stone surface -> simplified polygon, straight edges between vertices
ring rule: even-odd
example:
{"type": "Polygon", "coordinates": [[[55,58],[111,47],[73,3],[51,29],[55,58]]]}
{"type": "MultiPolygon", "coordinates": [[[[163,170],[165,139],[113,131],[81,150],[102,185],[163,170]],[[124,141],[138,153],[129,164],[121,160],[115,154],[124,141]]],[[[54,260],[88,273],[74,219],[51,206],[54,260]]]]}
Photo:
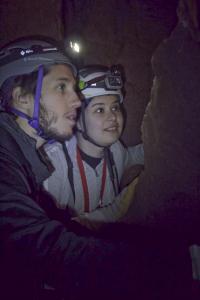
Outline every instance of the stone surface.
{"type": "Polygon", "coordinates": [[[48,0],[48,2],[44,0],[25,1],[21,0],[0,0],[0,46],[5,44],[14,39],[27,35],[45,35],[59,39],[62,37],[63,27],[62,29],[61,14],[61,1],[53,0],[48,0]]]}
{"type": "Polygon", "coordinates": [[[162,43],[154,54],[152,62],[155,75],[154,83],[151,94],[151,100],[147,107],[142,126],[145,156],[145,169],[140,179],[137,191],[137,196],[132,207],[130,220],[137,223],[153,226],[158,226],[187,235],[192,239],[199,228],[200,200],[200,140],[199,136],[200,120],[199,116],[200,106],[200,87],[199,83],[200,77],[200,43],[194,40],[188,28],[184,28],[180,23],[173,32],[169,39],[162,43]]]}

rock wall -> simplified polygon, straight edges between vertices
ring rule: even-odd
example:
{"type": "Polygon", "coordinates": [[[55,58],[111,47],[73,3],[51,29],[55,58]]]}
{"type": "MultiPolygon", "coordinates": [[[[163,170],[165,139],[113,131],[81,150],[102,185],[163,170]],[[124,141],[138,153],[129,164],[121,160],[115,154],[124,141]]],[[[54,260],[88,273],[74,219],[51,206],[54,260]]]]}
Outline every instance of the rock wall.
{"type": "Polygon", "coordinates": [[[200,140],[199,136],[200,120],[199,116],[200,108],[200,31],[196,25],[192,26],[192,18],[187,15],[183,18],[181,17],[178,25],[171,35],[169,39],[162,43],[154,53],[152,63],[155,77],[151,93],[151,100],[147,107],[142,126],[142,130],[144,143],[145,161],[145,169],[140,178],[132,208],[129,213],[129,221],[162,229],[166,229],[179,234],[190,240],[190,243],[199,242],[200,188],[200,140]]]}
{"type": "Polygon", "coordinates": [[[48,2],[44,0],[27,1],[19,0],[1,0],[0,5],[0,46],[12,40],[25,35],[48,35],[55,38],[60,39],[62,35],[61,8],[61,1],[52,0],[48,0],[48,2]]]}

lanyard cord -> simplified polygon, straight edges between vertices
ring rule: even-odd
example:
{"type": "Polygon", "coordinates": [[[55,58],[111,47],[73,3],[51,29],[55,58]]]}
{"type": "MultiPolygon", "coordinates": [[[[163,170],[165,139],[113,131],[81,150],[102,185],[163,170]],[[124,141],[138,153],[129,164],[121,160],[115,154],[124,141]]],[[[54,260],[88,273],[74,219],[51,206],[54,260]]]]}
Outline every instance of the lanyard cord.
{"type": "Polygon", "coordinates": [[[64,152],[68,167],[68,179],[72,190],[74,203],[75,203],[75,191],[74,184],[73,169],[73,165],[72,161],[68,152],[68,151],[67,147],[65,143],[66,142],[62,143],[63,150],[64,152]]]}
{"type": "Polygon", "coordinates": [[[103,204],[103,196],[105,188],[106,174],[106,162],[104,158],[103,167],[102,178],[102,182],[100,196],[100,206],[104,205],[103,204]]]}
{"type": "MultiPolygon", "coordinates": [[[[77,161],[80,173],[83,188],[84,198],[84,210],[85,212],[89,212],[90,211],[89,198],[89,193],[88,189],[87,180],[84,169],[83,161],[82,160],[78,146],[77,147],[77,161]]],[[[102,175],[102,181],[100,195],[100,206],[101,206],[103,202],[102,201],[105,188],[106,174],[106,163],[105,159],[104,159],[102,175]]]]}
{"type": "Polygon", "coordinates": [[[36,130],[40,137],[42,135],[42,131],[40,127],[39,120],[40,102],[41,94],[42,90],[42,86],[44,74],[44,69],[42,65],[40,65],[38,71],[38,75],[36,89],[34,101],[34,108],[33,115],[31,119],[30,121],[29,119],[29,124],[36,130]]]}
{"type": "Polygon", "coordinates": [[[109,148],[110,155],[110,159],[113,170],[114,169],[116,184],[116,188],[117,192],[116,196],[119,194],[120,190],[119,178],[117,169],[113,156],[113,154],[110,150],[109,148]]]}
{"type": "Polygon", "coordinates": [[[117,169],[113,158],[113,155],[109,148],[105,148],[104,151],[105,160],[106,160],[109,172],[110,178],[112,183],[115,196],[117,196],[119,193],[119,181],[117,169]]]}

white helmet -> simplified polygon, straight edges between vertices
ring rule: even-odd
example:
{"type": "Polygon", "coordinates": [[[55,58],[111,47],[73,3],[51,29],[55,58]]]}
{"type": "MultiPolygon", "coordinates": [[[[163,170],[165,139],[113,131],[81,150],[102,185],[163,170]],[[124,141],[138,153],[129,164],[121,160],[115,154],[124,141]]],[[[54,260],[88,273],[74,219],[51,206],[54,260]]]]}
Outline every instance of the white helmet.
{"type": "Polygon", "coordinates": [[[102,66],[89,66],[79,70],[79,88],[84,97],[86,104],[88,104],[92,98],[96,96],[109,95],[117,95],[119,98],[120,103],[124,102],[123,101],[123,96],[121,90],[123,86],[122,77],[121,79],[121,74],[117,66],[112,66],[110,69],[106,67],[102,66]]]}

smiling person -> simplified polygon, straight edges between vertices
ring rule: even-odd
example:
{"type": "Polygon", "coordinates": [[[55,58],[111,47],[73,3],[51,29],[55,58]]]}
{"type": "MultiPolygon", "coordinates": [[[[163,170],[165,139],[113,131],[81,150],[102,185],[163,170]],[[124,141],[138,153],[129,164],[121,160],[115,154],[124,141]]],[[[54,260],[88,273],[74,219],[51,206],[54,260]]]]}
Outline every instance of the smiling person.
{"type": "Polygon", "coordinates": [[[101,299],[105,294],[111,299],[128,298],[131,286],[127,280],[128,265],[123,260],[125,249],[119,245],[116,246],[110,242],[73,232],[70,218],[65,214],[63,219],[61,211],[56,207],[51,196],[45,192],[41,183],[50,176],[53,168],[42,149],[45,142],[54,140],[65,141],[71,137],[76,120],[77,110],[81,104],[80,100],[75,91],[76,79],[76,69],[64,52],[55,44],[43,39],[26,38],[14,42],[2,48],[0,52],[0,83],[1,95],[0,128],[0,247],[0,298],[5,300],[18,299],[40,299],[40,286],[49,285],[55,294],[52,298],[57,299],[87,299],[101,299]],[[121,276],[124,272],[124,281],[122,282],[121,276]],[[107,275],[107,280],[103,281],[107,275]]]}
{"type": "Polygon", "coordinates": [[[55,198],[57,206],[61,208],[70,207],[72,216],[78,216],[100,222],[114,222],[120,218],[127,208],[127,202],[123,198],[127,190],[120,191],[120,183],[123,173],[132,165],[144,164],[143,144],[128,148],[124,147],[119,140],[124,126],[124,119],[122,111],[122,103],[124,98],[122,92],[123,84],[120,71],[116,66],[109,68],[102,66],[90,66],[79,70],[79,85],[83,96],[81,110],[78,121],[76,135],[69,141],[63,145],[59,144],[48,145],[46,149],[49,156],[55,168],[55,172],[45,182],[46,189],[52,193],[55,198]]]}

